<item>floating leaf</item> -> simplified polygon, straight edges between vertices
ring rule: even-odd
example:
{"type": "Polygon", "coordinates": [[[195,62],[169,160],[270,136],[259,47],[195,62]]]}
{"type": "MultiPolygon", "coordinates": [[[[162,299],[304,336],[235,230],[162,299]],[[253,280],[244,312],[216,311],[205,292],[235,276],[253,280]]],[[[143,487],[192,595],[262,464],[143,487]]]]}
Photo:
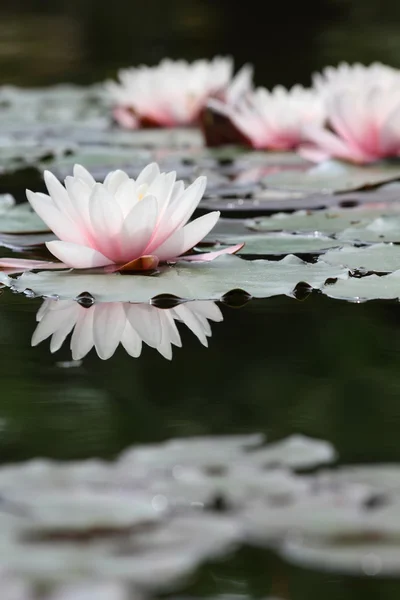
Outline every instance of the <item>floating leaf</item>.
{"type": "Polygon", "coordinates": [[[376,299],[391,300],[400,298],[400,269],[389,274],[381,276],[375,275],[371,275],[361,278],[351,277],[346,280],[338,279],[335,283],[323,286],[322,292],[326,295],[332,298],[341,299],[356,302],[363,302],[376,299]]]}
{"type": "Polygon", "coordinates": [[[31,208],[27,202],[16,205],[12,196],[7,194],[0,197],[0,232],[3,233],[12,234],[40,232],[47,232],[48,228],[36,213],[31,208]]]}
{"type": "Polygon", "coordinates": [[[400,246],[391,244],[376,244],[371,246],[359,248],[352,246],[347,246],[335,250],[331,250],[324,254],[323,261],[333,265],[344,266],[352,270],[371,271],[382,273],[389,273],[400,269],[400,246]]]}
{"type": "Polygon", "coordinates": [[[381,185],[388,182],[400,179],[400,165],[395,162],[384,162],[370,166],[357,166],[334,160],[330,160],[310,168],[306,171],[288,170],[269,175],[263,179],[263,183],[268,187],[285,190],[291,190],[312,193],[336,193],[362,189],[381,185]]]}
{"type": "Polygon", "coordinates": [[[328,249],[337,247],[342,244],[333,238],[318,234],[293,234],[282,232],[276,233],[253,234],[249,233],[244,235],[237,234],[233,235],[215,235],[212,231],[208,238],[218,239],[218,242],[228,246],[236,242],[245,244],[243,248],[237,253],[240,255],[273,255],[302,254],[315,254],[324,252],[328,249]]]}
{"type": "Polygon", "coordinates": [[[153,275],[87,274],[75,271],[63,272],[53,272],[45,271],[36,274],[27,272],[14,279],[3,277],[5,285],[12,285],[15,290],[22,292],[27,289],[40,296],[57,296],[62,299],[74,299],[84,291],[89,292],[99,302],[148,302],[153,298],[161,294],[171,294],[186,300],[218,300],[230,290],[240,288],[255,297],[268,297],[278,295],[292,295],[294,289],[299,282],[305,282],[313,288],[320,288],[328,278],[347,277],[347,270],[340,267],[334,267],[321,262],[310,264],[290,255],[279,261],[269,261],[265,260],[247,261],[234,256],[225,255],[209,263],[191,263],[179,262],[173,267],[168,267],[153,275]]]}
{"type": "Polygon", "coordinates": [[[328,210],[312,211],[301,210],[290,214],[286,213],[278,213],[270,217],[264,217],[245,221],[246,226],[256,231],[274,231],[299,232],[319,232],[329,234],[341,233],[345,229],[351,228],[355,229],[362,228],[385,215],[397,215],[400,219],[400,203],[394,203],[392,204],[380,204],[361,208],[349,209],[332,208],[328,210]]]}

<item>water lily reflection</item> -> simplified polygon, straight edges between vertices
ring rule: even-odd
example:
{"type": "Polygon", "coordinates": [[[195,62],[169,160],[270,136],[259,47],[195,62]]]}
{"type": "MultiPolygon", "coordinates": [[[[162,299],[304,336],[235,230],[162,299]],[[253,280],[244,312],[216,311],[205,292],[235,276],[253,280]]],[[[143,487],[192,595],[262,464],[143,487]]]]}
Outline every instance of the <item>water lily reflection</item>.
{"type": "Polygon", "coordinates": [[[161,309],[148,304],[135,304],[127,302],[114,302],[94,304],[87,309],[74,300],[48,300],[44,301],[37,314],[38,324],[32,338],[32,345],[35,346],[45,339],[51,336],[50,351],[55,353],[61,346],[72,331],[70,346],[73,360],[81,360],[94,346],[99,357],[104,360],[112,357],[120,342],[130,356],[140,357],[143,342],[154,348],[167,359],[172,360],[172,344],[180,348],[182,344],[176,322],[182,322],[190,329],[204,346],[208,345],[207,337],[211,336],[211,328],[209,321],[222,321],[223,317],[219,307],[213,301],[196,301],[185,303],[169,309],[161,309]]]}

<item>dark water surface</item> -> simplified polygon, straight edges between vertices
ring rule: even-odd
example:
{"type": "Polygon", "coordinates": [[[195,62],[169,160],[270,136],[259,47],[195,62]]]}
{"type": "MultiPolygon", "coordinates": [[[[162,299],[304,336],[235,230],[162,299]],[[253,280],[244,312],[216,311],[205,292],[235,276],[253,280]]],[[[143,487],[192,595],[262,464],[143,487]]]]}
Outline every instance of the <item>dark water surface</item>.
{"type": "Polygon", "coordinates": [[[65,459],[99,456],[110,457],[129,444],[150,442],[176,436],[262,431],[272,440],[294,432],[330,440],[336,447],[342,462],[400,461],[400,447],[398,435],[400,421],[400,312],[397,304],[387,303],[352,304],[334,300],[315,294],[303,301],[282,297],[252,301],[240,309],[221,306],[225,321],[213,324],[208,350],[184,327],[180,327],[184,347],[175,349],[171,363],[145,344],[140,358],[131,358],[120,345],[112,359],[101,361],[93,349],[80,366],[68,368],[71,355],[68,342],[55,354],[50,353],[48,339],[32,349],[30,342],[36,324],[35,315],[42,301],[23,297],[6,290],[1,297],[0,370],[3,397],[0,406],[1,439],[1,461],[20,460],[39,455],[65,459]]]}
{"type": "MultiPolygon", "coordinates": [[[[399,427],[400,419],[400,314],[398,305],[391,303],[354,304],[337,301],[315,294],[303,301],[283,297],[251,302],[239,309],[221,306],[225,321],[211,324],[213,333],[207,350],[185,328],[181,328],[183,348],[174,350],[174,358],[170,363],[153,349],[144,346],[141,358],[133,359],[120,347],[111,359],[102,362],[92,350],[79,367],[67,367],[71,357],[67,342],[55,355],[49,352],[49,339],[32,349],[30,341],[41,299],[29,299],[6,290],[1,297],[0,376],[2,383],[0,409],[0,455],[3,463],[44,455],[62,460],[98,456],[111,457],[130,444],[149,442],[179,436],[262,431],[271,440],[295,432],[330,440],[338,450],[340,463],[400,461],[399,427]]],[[[297,600],[323,597],[344,600],[356,598],[398,598],[400,587],[395,581],[354,578],[315,572],[288,566],[266,551],[245,548],[233,557],[205,566],[189,584],[188,594],[207,595],[219,593],[260,597],[270,594],[297,600]]]]}

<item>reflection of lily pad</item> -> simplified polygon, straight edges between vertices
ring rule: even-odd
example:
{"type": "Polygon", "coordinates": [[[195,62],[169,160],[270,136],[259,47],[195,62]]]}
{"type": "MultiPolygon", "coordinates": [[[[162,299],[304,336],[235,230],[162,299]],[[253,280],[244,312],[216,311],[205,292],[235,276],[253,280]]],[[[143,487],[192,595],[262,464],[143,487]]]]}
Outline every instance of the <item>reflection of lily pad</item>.
{"type": "Polygon", "coordinates": [[[385,540],[368,543],[364,541],[350,543],[345,540],[341,543],[330,543],[324,540],[306,539],[306,540],[298,539],[290,539],[284,544],[283,551],[284,558],[299,565],[317,570],[321,569],[329,571],[361,576],[391,576],[400,574],[400,545],[390,540],[385,540]]]}
{"type": "Polygon", "coordinates": [[[385,276],[371,275],[361,278],[350,277],[346,281],[339,279],[333,284],[324,286],[321,291],[328,296],[334,298],[347,300],[355,302],[364,302],[370,300],[382,299],[387,300],[400,299],[400,270],[398,270],[385,276]]]}
{"type": "Polygon", "coordinates": [[[268,175],[262,181],[267,187],[306,192],[334,193],[343,192],[377,186],[400,179],[400,164],[385,162],[371,166],[358,166],[342,163],[338,161],[331,160],[312,167],[306,171],[288,170],[268,175]]]}
{"type": "Polygon", "coordinates": [[[391,244],[375,244],[371,246],[359,248],[352,246],[348,246],[335,250],[331,250],[324,254],[323,260],[331,265],[344,266],[351,269],[358,270],[373,271],[381,273],[389,273],[400,269],[400,246],[391,244]]]}
{"type": "Polygon", "coordinates": [[[43,272],[36,274],[28,272],[15,279],[10,279],[3,275],[2,279],[5,284],[12,285],[15,290],[22,292],[28,289],[39,296],[57,296],[62,299],[75,298],[83,292],[88,292],[93,295],[96,301],[105,302],[121,301],[128,302],[146,302],[161,294],[171,294],[186,300],[218,300],[230,290],[240,288],[255,297],[268,297],[278,295],[291,295],[298,282],[305,282],[314,288],[320,288],[328,278],[347,277],[347,270],[339,267],[334,267],[321,262],[314,264],[307,263],[293,256],[288,256],[280,261],[259,260],[249,262],[234,256],[222,256],[211,263],[178,263],[173,267],[163,269],[159,274],[151,275],[124,276],[119,274],[86,274],[74,271],[66,272],[43,272]]]}

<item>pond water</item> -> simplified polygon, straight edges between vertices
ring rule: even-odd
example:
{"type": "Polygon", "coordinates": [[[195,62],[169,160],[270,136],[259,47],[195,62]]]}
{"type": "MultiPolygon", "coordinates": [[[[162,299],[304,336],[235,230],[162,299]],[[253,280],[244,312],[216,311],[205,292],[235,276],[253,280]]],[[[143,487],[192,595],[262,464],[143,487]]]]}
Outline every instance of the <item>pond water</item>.
{"type": "MultiPolygon", "coordinates": [[[[36,313],[43,300],[26,298],[5,290],[1,298],[1,359],[2,398],[0,409],[1,437],[1,461],[7,463],[40,456],[66,460],[99,457],[112,458],[127,446],[183,436],[263,432],[272,441],[299,432],[332,442],[338,452],[339,463],[368,463],[400,461],[398,434],[400,416],[398,367],[400,359],[399,313],[397,303],[356,304],[329,299],[316,293],[302,301],[284,297],[250,301],[240,309],[222,305],[223,322],[212,323],[212,335],[207,349],[182,325],[182,348],[175,349],[172,361],[165,360],[154,348],[144,347],[140,358],[132,359],[121,346],[108,361],[101,361],[93,350],[81,363],[71,363],[71,352],[67,343],[53,355],[49,352],[49,339],[31,348],[31,337],[36,325],[36,313]]],[[[223,594],[245,597],[262,597],[269,595],[299,599],[319,598],[322,592],[330,598],[397,597],[399,586],[392,580],[374,581],[289,566],[269,552],[248,547],[232,557],[205,566],[189,582],[186,594],[197,596],[223,594]]]]}

